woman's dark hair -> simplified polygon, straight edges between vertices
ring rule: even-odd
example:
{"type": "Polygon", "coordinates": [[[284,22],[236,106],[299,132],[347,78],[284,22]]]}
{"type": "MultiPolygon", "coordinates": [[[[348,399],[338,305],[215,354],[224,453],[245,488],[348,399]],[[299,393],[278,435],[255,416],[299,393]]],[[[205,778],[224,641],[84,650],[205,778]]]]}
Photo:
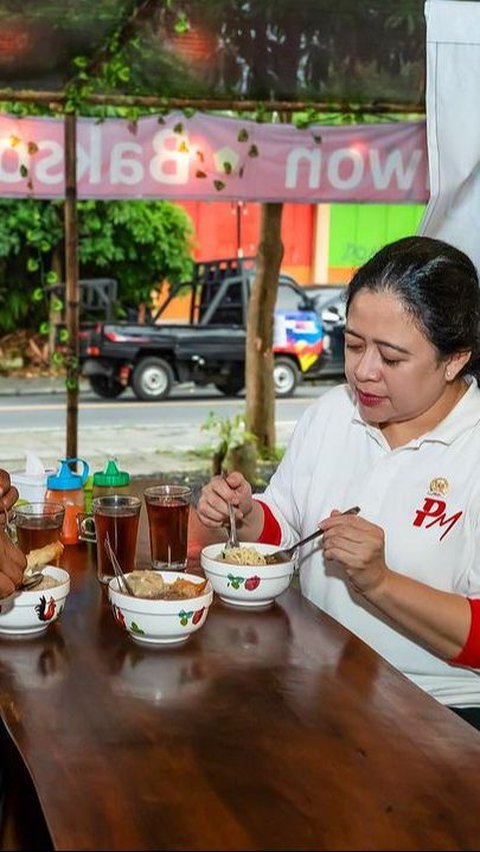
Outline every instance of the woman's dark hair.
{"type": "Polygon", "coordinates": [[[347,289],[346,302],[347,316],[352,300],[360,290],[391,293],[397,297],[438,352],[440,360],[456,352],[471,350],[471,359],[460,374],[471,373],[480,385],[480,290],[478,274],[473,263],[462,251],[443,241],[424,236],[414,236],[401,239],[387,245],[380,250],[355,273],[347,289]]]}

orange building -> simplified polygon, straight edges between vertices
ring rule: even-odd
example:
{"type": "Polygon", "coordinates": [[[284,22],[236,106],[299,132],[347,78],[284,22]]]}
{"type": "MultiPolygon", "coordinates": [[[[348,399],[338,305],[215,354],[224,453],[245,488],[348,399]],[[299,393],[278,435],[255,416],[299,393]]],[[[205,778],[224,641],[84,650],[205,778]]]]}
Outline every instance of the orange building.
{"type": "MultiPolygon", "coordinates": [[[[258,248],[261,207],[259,203],[241,202],[224,202],[185,201],[179,202],[189,215],[194,225],[196,240],[195,259],[201,261],[225,257],[246,256],[255,256],[258,248]]],[[[282,239],[284,247],[282,270],[291,275],[300,283],[304,284],[328,279],[314,276],[314,247],[316,243],[316,224],[318,217],[318,205],[302,204],[285,204],[282,219],[282,239]]]]}

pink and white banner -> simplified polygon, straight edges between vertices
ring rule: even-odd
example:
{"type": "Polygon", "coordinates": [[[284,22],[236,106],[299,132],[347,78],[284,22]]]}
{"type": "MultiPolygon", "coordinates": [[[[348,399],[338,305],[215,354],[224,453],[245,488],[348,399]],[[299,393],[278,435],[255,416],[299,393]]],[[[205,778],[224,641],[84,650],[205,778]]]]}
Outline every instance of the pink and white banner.
{"type": "MultiPolygon", "coordinates": [[[[83,118],[78,120],[77,139],[77,163],[78,197],[82,199],[143,199],[299,202],[401,202],[424,203],[428,198],[428,176],[425,121],[347,126],[314,126],[301,130],[285,124],[268,124],[197,114],[188,119],[181,113],[171,113],[166,118],[144,117],[134,125],[120,119],[109,119],[102,122],[83,118]]],[[[64,128],[62,119],[0,115],[0,197],[62,198],[64,194],[64,128]]]]}

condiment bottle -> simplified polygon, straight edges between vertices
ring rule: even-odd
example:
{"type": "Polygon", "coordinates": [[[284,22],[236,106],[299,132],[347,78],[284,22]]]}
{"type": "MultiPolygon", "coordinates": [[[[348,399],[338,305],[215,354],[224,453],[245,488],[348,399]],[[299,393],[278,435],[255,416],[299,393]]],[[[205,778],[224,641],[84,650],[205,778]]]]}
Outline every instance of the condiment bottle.
{"type": "Polygon", "coordinates": [[[93,490],[92,494],[93,498],[115,494],[129,494],[130,476],[128,472],[119,470],[115,459],[109,459],[103,470],[93,474],[93,490]]]}
{"type": "Polygon", "coordinates": [[[85,510],[85,503],[83,486],[87,479],[89,472],[89,465],[85,460],[77,458],[70,458],[59,461],[59,470],[47,478],[47,491],[44,499],[62,503],[65,508],[64,521],[60,538],[63,544],[78,544],[77,514],[85,510]],[[82,464],[82,473],[76,473],[70,469],[70,464],[82,464]]]}

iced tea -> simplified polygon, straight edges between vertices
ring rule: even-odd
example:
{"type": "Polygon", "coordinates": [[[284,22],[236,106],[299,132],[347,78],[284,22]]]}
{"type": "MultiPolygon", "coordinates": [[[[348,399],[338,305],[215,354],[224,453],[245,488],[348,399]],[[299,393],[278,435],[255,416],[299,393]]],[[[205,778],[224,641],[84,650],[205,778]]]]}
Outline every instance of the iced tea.
{"type": "Polygon", "coordinates": [[[154,486],[145,490],[145,497],[149,527],[150,544],[152,564],[154,568],[161,569],[184,570],[187,563],[187,540],[189,511],[190,507],[191,489],[185,486],[164,485],[166,486],[154,486]]]}
{"type": "Polygon", "coordinates": [[[128,513],[123,514],[120,509],[116,514],[107,514],[96,511],[95,516],[97,543],[97,568],[99,579],[103,582],[108,582],[115,574],[110,558],[105,547],[105,540],[108,532],[109,541],[114,552],[118,557],[120,563],[126,572],[134,570],[139,517],[128,513]]]}
{"type": "Polygon", "coordinates": [[[93,511],[97,549],[97,571],[98,579],[105,584],[116,575],[105,547],[105,539],[108,532],[110,544],[125,573],[134,570],[141,501],[135,497],[111,495],[93,500],[93,511]]]}
{"type": "Polygon", "coordinates": [[[32,550],[41,548],[60,539],[60,536],[64,518],[64,507],[60,504],[43,502],[41,503],[29,503],[15,509],[13,519],[15,525],[18,545],[22,552],[27,554],[32,550]]]}

